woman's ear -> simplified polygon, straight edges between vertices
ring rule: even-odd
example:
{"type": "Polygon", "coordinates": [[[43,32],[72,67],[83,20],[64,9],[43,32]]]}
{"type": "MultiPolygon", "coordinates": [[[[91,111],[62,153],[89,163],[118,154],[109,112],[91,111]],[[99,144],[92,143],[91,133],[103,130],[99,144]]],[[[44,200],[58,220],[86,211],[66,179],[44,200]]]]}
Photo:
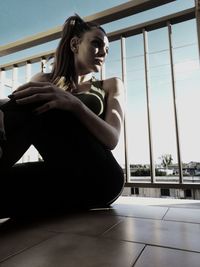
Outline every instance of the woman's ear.
{"type": "Polygon", "coordinates": [[[73,37],[70,41],[70,49],[71,47],[72,52],[77,53],[78,52],[79,38],[75,36],[76,37],[73,37]]]}

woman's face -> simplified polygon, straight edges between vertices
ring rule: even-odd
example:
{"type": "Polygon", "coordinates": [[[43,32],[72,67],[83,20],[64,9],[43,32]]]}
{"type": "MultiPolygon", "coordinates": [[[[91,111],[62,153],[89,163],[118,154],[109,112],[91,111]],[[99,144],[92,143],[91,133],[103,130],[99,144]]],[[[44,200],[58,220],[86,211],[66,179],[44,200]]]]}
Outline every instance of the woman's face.
{"type": "Polygon", "coordinates": [[[102,67],[103,64],[108,53],[109,46],[109,42],[107,37],[103,31],[97,28],[95,28],[90,31],[86,32],[83,36],[79,41],[77,45],[77,49],[75,54],[74,52],[75,62],[75,64],[76,72],[80,75],[86,74],[92,72],[99,72],[102,67]]]}

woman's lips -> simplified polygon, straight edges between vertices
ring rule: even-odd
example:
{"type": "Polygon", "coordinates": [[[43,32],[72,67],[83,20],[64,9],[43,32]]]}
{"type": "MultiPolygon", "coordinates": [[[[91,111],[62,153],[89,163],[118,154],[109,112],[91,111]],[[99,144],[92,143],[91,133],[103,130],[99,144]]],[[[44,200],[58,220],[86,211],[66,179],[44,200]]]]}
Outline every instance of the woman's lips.
{"type": "Polygon", "coordinates": [[[100,65],[100,67],[103,63],[104,62],[100,59],[95,59],[95,64],[100,65]]]}

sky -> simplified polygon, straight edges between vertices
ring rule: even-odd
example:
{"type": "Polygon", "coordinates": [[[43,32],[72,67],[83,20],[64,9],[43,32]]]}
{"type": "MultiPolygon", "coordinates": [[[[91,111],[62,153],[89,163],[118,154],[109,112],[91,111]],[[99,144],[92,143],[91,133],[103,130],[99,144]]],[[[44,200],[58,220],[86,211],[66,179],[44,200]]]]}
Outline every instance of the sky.
{"type": "Polygon", "coordinates": [[[36,1],[28,0],[9,0],[5,1],[0,1],[0,13],[1,11],[0,22],[1,27],[0,30],[0,45],[20,39],[30,35],[50,29],[63,24],[66,18],[71,15],[77,13],[81,16],[86,16],[103,10],[126,2],[126,0],[114,0],[104,1],[96,0],[98,1],[88,0],[58,0],[54,1],[50,0],[34,0],[36,1]]]}
{"type": "MultiPolygon", "coordinates": [[[[180,132],[180,138],[183,162],[197,161],[200,162],[200,140],[199,142],[200,130],[198,120],[200,96],[199,89],[199,67],[195,20],[192,20],[185,23],[179,24],[173,26],[173,40],[175,67],[178,113],[180,132]]],[[[105,1],[99,0],[95,1],[87,0],[37,0],[33,1],[27,0],[7,0],[0,2],[0,45],[4,45],[31,35],[42,32],[63,24],[67,17],[76,13],[83,17],[93,14],[123,3],[128,2],[125,0],[109,0],[105,1]]],[[[159,163],[160,156],[167,153],[172,154],[175,164],[177,160],[176,144],[171,81],[167,28],[148,33],[151,89],[151,114],[154,155],[155,162],[159,163]]],[[[149,164],[149,155],[147,121],[144,67],[143,44],[141,34],[133,37],[128,38],[126,42],[127,58],[127,94],[128,98],[127,105],[128,114],[127,118],[129,125],[128,129],[129,155],[130,163],[136,164],[140,163],[145,164],[149,164]]],[[[116,30],[120,28],[137,24],[192,7],[194,4],[194,0],[178,0],[150,11],[143,12],[104,26],[107,32],[116,30]]],[[[120,55],[120,49],[119,42],[113,42],[111,47],[105,68],[107,77],[114,76],[121,76],[120,55]]],[[[38,47],[0,58],[0,65],[27,56],[31,53],[36,54],[42,51],[47,51],[55,48],[57,44],[57,40],[38,47]]],[[[117,158],[120,162],[124,162],[123,152],[123,134],[119,144],[114,152],[117,158]]]]}

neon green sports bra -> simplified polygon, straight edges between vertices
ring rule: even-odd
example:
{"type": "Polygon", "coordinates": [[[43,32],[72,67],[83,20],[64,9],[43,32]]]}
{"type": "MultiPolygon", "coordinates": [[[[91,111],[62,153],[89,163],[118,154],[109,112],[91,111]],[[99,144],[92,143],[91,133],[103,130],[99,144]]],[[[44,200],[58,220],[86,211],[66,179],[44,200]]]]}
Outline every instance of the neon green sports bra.
{"type": "Polygon", "coordinates": [[[101,117],[104,117],[105,107],[105,92],[102,87],[102,81],[92,79],[91,82],[91,87],[89,91],[77,93],[73,94],[77,97],[89,108],[97,115],[101,117]]]}
{"type": "MultiPolygon", "coordinates": [[[[80,99],[84,104],[98,116],[102,118],[104,118],[105,113],[106,99],[106,95],[104,89],[102,88],[103,82],[103,81],[95,79],[97,78],[92,77],[91,81],[90,79],[91,85],[90,90],[76,93],[73,93],[73,95],[80,99]]],[[[64,81],[66,79],[63,77],[62,76],[56,84],[59,87],[65,90],[67,90],[67,87],[64,81]]]]}

